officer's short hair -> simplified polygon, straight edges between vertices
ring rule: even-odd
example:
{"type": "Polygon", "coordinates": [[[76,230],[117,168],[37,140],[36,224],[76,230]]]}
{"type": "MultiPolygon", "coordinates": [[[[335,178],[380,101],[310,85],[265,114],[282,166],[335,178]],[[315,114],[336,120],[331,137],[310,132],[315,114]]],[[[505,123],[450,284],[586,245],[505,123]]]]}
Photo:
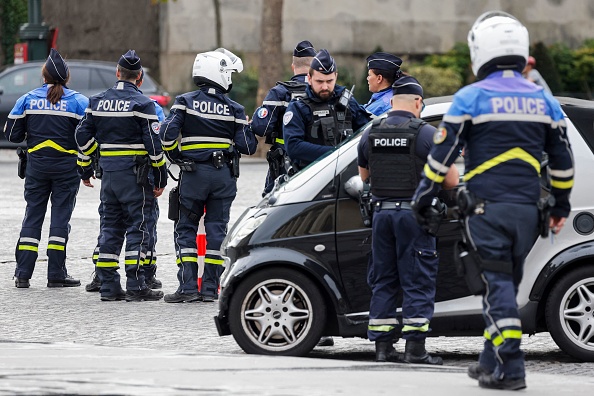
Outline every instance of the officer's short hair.
{"type": "Polygon", "coordinates": [[[293,64],[295,68],[309,68],[310,65],[312,61],[313,57],[299,57],[293,56],[293,59],[292,64],[293,64]]]}
{"type": "Polygon", "coordinates": [[[120,79],[123,80],[129,81],[133,80],[135,81],[139,79],[140,75],[142,72],[142,70],[130,70],[125,68],[118,64],[117,69],[120,74],[120,79]]]}

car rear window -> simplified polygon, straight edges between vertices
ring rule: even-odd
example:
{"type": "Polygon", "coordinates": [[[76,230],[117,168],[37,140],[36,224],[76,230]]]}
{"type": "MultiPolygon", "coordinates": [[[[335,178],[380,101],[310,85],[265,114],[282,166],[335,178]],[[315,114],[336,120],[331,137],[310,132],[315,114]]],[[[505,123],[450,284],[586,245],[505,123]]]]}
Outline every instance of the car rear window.
{"type": "Polygon", "coordinates": [[[594,108],[590,108],[566,105],[563,105],[562,108],[587,143],[591,151],[594,151],[594,108]]]}

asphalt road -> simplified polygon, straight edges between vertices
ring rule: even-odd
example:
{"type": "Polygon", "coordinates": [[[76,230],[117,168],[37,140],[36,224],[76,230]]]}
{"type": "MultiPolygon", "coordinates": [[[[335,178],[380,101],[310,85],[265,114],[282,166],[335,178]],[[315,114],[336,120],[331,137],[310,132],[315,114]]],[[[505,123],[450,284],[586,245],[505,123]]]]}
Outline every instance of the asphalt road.
{"type": "MultiPolygon", "coordinates": [[[[24,212],[23,181],[16,176],[16,155],[12,151],[0,150],[0,227],[2,234],[0,245],[0,344],[8,342],[72,343],[110,348],[147,348],[154,351],[246,356],[231,337],[219,337],[212,319],[217,311],[216,303],[168,304],[162,301],[137,303],[115,302],[101,302],[97,293],[87,293],[83,287],[58,289],[46,288],[46,249],[50,218],[47,218],[40,247],[40,257],[29,289],[16,289],[12,278],[15,266],[14,250],[24,212]]],[[[67,266],[70,274],[86,283],[91,279],[93,268],[90,258],[95,245],[99,224],[97,209],[99,201],[99,186],[88,188],[81,186],[71,224],[72,228],[68,248],[67,266]]],[[[526,355],[528,373],[541,373],[589,377],[594,370],[594,363],[581,363],[561,352],[548,334],[544,333],[530,337],[524,336],[523,345],[526,355]]],[[[482,347],[482,337],[428,338],[427,349],[443,356],[445,365],[461,373],[470,362],[475,360],[482,347]]],[[[160,201],[162,214],[158,224],[159,239],[157,247],[159,268],[158,277],[163,283],[165,293],[174,292],[177,286],[175,258],[172,239],[173,222],[166,218],[167,193],[174,183],[170,183],[160,201]]],[[[258,160],[242,161],[237,198],[232,207],[231,224],[238,218],[245,208],[259,201],[267,164],[258,160]]],[[[365,363],[372,363],[374,359],[373,344],[364,339],[348,339],[336,338],[334,347],[317,347],[309,356],[331,361],[335,360],[365,363]]],[[[403,350],[403,343],[398,343],[395,348],[403,350]]],[[[0,364],[3,355],[0,347],[0,364]]]]}

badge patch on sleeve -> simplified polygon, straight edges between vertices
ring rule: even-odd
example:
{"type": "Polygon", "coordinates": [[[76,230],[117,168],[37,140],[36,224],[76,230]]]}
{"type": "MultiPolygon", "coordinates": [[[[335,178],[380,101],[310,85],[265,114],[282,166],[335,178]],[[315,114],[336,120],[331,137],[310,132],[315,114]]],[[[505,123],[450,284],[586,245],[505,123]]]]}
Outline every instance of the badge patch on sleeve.
{"type": "Polygon", "coordinates": [[[285,113],[283,117],[283,124],[286,125],[290,122],[293,116],[293,112],[291,111],[289,111],[285,113]]]}
{"type": "Polygon", "coordinates": [[[152,131],[156,134],[159,134],[160,130],[160,123],[158,122],[153,122],[152,124],[151,122],[151,127],[152,131]]]}
{"type": "Polygon", "coordinates": [[[435,133],[434,132],[433,141],[435,145],[440,144],[446,139],[447,135],[447,131],[444,127],[440,127],[442,128],[437,129],[435,133]]]}
{"type": "Polygon", "coordinates": [[[257,112],[257,116],[261,119],[266,118],[269,112],[267,111],[269,110],[264,107],[260,107],[257,112]]]}

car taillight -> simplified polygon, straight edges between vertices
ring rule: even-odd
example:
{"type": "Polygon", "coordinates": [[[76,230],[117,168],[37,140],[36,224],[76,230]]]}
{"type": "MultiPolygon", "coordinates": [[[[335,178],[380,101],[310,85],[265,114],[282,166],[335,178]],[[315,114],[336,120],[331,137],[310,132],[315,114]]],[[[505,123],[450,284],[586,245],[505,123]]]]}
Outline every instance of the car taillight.
{"type": "Polygon", "coordinates": [[[170,100],[170,96],[168,95],[150,95],[149,97],[154,100],[160,105],[162,106],[166,106],[169,104],[170,100]]]}

